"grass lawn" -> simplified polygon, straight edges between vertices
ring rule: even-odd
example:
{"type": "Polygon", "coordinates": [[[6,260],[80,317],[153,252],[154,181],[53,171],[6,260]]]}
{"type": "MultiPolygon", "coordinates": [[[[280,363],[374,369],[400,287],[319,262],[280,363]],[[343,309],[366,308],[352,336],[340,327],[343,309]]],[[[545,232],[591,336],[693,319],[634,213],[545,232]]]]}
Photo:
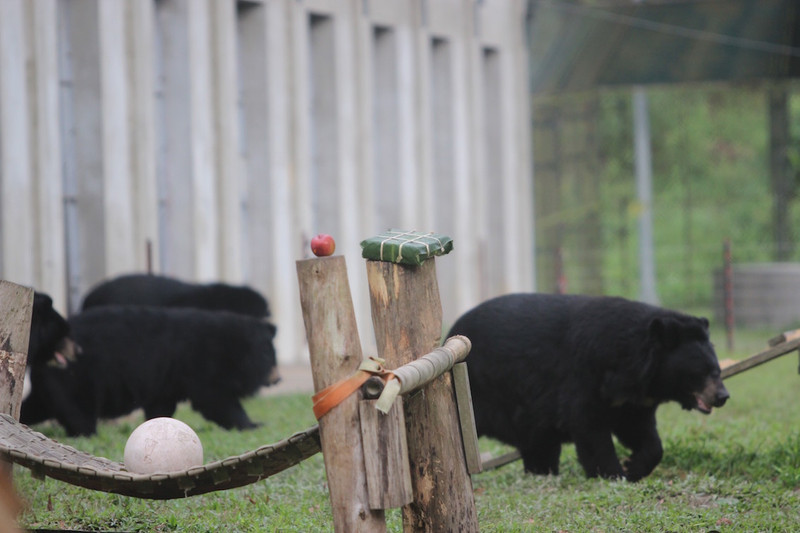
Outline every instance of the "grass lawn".
{"type": "MultiPolygon", "coordinates": [[[[791,354],[725,381],[733,397],[725,407],[708,416],[687,412],[672,404],[660,407],[657,418],[665,449],[664,459],[652,475],[638,483],[586,479],[577,462],[573,446],[564,446],[559,477],[539,477],[523,474],[521,461],[472,477],[482,531],[558,531],[581,532],[652,531],[743,532],[796,530],[800,521],[800,380],[797,355],[791,354]]],[[[332,531],[332,522],[322,458],[319,454],[304,463],[261,482],[243,488],[185,499],[159,502],[93,492],[51,480],[35,481],[27,470],[15,467],[16,483],[30,507],[21,520],[24,527],[114,531],[332,531]]],[[[230,456],[285,437],[314,423],[307,395],[252,398],[245,406],[253,419],[266,422],[262,428],[250,432],[222,431],[183,405],[175,416],[195,428],[205,448],[206,461],[230,456]]],[[[99,435],[89,438],[67,438],[58,426],[43,425],[39,429],[52,437],[94,454],[121,461],[126,437],[142,420],[138,414],[126,419],[102,424],[99,435]]],[[[386,512],[390,531],[403,530],[398,509],[386,512]]],[[[755,343],[743,343],[738,358],[759,350],[768,334],[755,343]]],[[[498,443],[483,438],[481,447],[499,452],[507,449],[498,443]]],[[[729,357],[720,349],[720,358],[729,357]]]]}

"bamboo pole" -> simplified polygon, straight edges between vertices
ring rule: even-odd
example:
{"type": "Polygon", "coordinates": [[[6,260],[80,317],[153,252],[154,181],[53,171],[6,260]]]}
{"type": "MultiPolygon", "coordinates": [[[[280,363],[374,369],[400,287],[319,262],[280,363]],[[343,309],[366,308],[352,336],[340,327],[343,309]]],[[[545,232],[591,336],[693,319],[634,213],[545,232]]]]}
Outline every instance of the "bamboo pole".
{"type": "MultiPolygon", "coordinates": [[[[301,305],[309,348],[314,387],[317,392],[354,373],[362,362],[362,355],[344,257],[334,256],[298,261],[296,265],[299,284],[301,305]]],[[[334,520],[334,531],[345,533],[356,532],[372,533],[386,531],[384,511],[370,509],[365,475],[364,454],[359,418],[359,402],[362,396],[357,391],[320,419],[320,436],[334,520]]]]}
{"type": "MultiPolygon", "coordinates": [[[[451,376],[449,372],[435,379],[421,392],[404,398],[409,458],[411,465],[414,502],[403,507],[404,531],[479,531],[471,481],[467,470],[461,438],[451,376]]],[[[429,259],[420,266],[408,266],[385,262],[368,260],[367,269],[373,320],[379,355],[386,360],[387,367],[395,368],[414,360],[418,354],[428,353],[440,344],[442,325],[442,312],[433,258],[429,259]]]]}

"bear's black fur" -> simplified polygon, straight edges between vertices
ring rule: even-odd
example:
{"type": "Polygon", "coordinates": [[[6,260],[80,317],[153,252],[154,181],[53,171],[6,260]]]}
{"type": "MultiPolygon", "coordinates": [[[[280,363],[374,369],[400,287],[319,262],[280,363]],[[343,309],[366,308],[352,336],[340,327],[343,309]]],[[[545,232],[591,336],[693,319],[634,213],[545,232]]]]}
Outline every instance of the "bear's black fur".
{"type": "MultiPolygon", "coordinates": [[[[31,369],[35,367],[52,366],[63,368],[75,360],[79,349],[69,335],[70,330],[68,322],[53,308],[51,296],[40,292],[35,292],[34,297],[28,348],[27,365],[24,387],[23,400],[27,399],[31,391],[31,369]]],[[[29,405],[29,412],[32,416],[39,417],[42,407],[35,403],[29,405]]]]}
{"type": "Polygon", "coordinates": [[[66,320],[54,309],[52,300],[49,295],[39,292],[35,292],[33,306],[28,351],[28,365],[30,366],[33,361],[46,362],[54,359],[54,353],[60,352],[69,335],[69,326],[66,320]]]}
{"type": "Polygon", "coordinates": [[[656,427],[655,409],[663,402],[676,401],[685,409],[696,409],[704,413],[724,404],[729,395],[721,380],[718,360],[708,337],[708,320],[621,298],[570,295],[512,294],[490,300],[465,313],[453,326],[449,335],[464,334],[473,344],[467,360],[478,434],[492,436],[519,449],[526,470],[538,474],[557,474],[562,443],[574,441],[580,463],[589,477],[625,477],[633,482],[650,474],[662,458],[662,446],[656,427]],[[616,456],[612,434],[633,453],[623,467],[616,456]]]}
{"type": "Polygon", "coordinates": [[[241,405],[240,398],[254,394],[261,386],[270,384],[276,364],[272,341],[276,327],[263,320],[228,312],[181,308],[163,308],[148,306],[103,306],[69,317],[71,336],[81,349],[76,361],[64,367],[34,358],[31,362],[32,392],[22,405],[21,421],[30,425],[53,417],[72,435],[86,435],[95,433],[98,418],[111,418],[121,416],[141,407],[147,419],[173,415],[178,402],[188,399],[195,410],[223,427],[244,429],[254,426],[241,405]]]}
{"type": "Polygon", "coordinates": [[[254,289],[244,286],[235,286],[222,283],[200,284],[186,282],[165,276],[144,274],[128,274],[103,282],[94,287],[85,297],[82,306],[82,310],[105,305],[149,305],[171,307],[187,307],[212,310],[224,310],[261,318],[269,318],[270,312],[266,299],[254,289]]]}

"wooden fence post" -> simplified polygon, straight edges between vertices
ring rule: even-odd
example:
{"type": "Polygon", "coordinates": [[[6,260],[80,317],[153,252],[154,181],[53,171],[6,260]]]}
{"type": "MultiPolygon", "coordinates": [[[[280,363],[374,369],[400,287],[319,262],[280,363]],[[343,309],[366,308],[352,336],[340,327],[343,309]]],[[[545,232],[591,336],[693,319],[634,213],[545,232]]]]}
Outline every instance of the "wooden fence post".
{"type": "MultiPolygon", "coordinates": [[[[33,290],[4,280],[0,280],[0,412],[11,415],[19,421],[29,344],[33,304],[33,290]]],[[[4,490],[13,490],[12,477],[12,463],[0,462],[0,483],[4,490]]]]}
{"type": "Polygon", "coordinates": [[[33,290],[7,281],[0,280],[0,412],[12,415],[15,419],[19,419],[30,334],[33,302],[33,290]]]}
{"type": "MultiPolygon", "coordinates": [[[[414,502],[403,507],[404,531],[478,531],[478,523],[471,480],[466,466],[451,375],[447,372],[429,384],[422,392],[406,397],[404,401],[408,448],[414,496],[414,502]]],[[[373,320],[379,355],[385,359],[388,368],[395,368],[431,351],[440,344],[442,329],[442,312],[434,261],[431,257],[419,266],[410,266],[380,261],[367,260],[367,269],[373,320]]]]}
{"type": "MultiPolygon", "coordinates": [[[[350,291],[344,256],[334,256],[297,261],[296,267],[299,283],[301,304],[309,348],[314,387],[317,392],[356,372],[363,358],[350,291]]],[[[386,531],[384,510],[370,510],[365,474],[364,455],[359,417],[360,391],[347,398],[320,420],[320,436],[334,520],[335,531],[344,533],[357,532],[371,533],[386,531]]]]}

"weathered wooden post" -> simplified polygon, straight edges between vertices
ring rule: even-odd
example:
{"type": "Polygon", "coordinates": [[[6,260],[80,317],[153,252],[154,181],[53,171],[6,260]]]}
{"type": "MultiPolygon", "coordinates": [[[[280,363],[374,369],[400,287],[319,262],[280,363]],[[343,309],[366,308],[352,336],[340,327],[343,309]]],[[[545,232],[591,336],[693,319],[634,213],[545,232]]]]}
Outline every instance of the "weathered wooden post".
{"type": "MultiPolygon", "coordinates": [[[[433,256],[448,252],[452,247],[452,240],[438,235],[391,231],[361,243],[367,259],[367,269],[373,320],[379,355],[390,369],[410,362],[420,355],[429,352],[440,344],[442,332],[442,312],[433,256]]],[[[404,531],[479,531],[471,480],[466,466],[451,375],[445,373],[427,386],[423,391],[404,400],[409,459],[411,467],[414,502],[403,507],[404,531]]]]}
{"type": "MultiPolygon", "coordinates": [[[[297,261],[297,267],[301,304],[309,347],[315,392],[320,391],[342,379],[354,374],[362,362],[362,352],[352,302],[344,257],[336,256],[297,261]]],[[[384,510],[370,509],[365,478],[364,455],[359,417],[360,393],[355,393],[347,397],[320,420],[320,435],[336,532],[359,532],[368,533],[386,531],[384,510]]]]}
{"type": "Polygon", "coordinates": [[[15,419],[19,419],[21,405],[29,342],[33,303],[33,290],[7,281],[0,280],[0,412],[12,415],[15,419]]]}
{"type": "MultiPolygon", "coordinates": [[[[33,302],[33,290],[4,280],[0,280],[0,412],[12,415],[15,419],[19,420],[29,344],[33,302]]],[[[12,464],[0,461],[0,488],[11,495],[13,490],[12,477],[12,464]]]]}

